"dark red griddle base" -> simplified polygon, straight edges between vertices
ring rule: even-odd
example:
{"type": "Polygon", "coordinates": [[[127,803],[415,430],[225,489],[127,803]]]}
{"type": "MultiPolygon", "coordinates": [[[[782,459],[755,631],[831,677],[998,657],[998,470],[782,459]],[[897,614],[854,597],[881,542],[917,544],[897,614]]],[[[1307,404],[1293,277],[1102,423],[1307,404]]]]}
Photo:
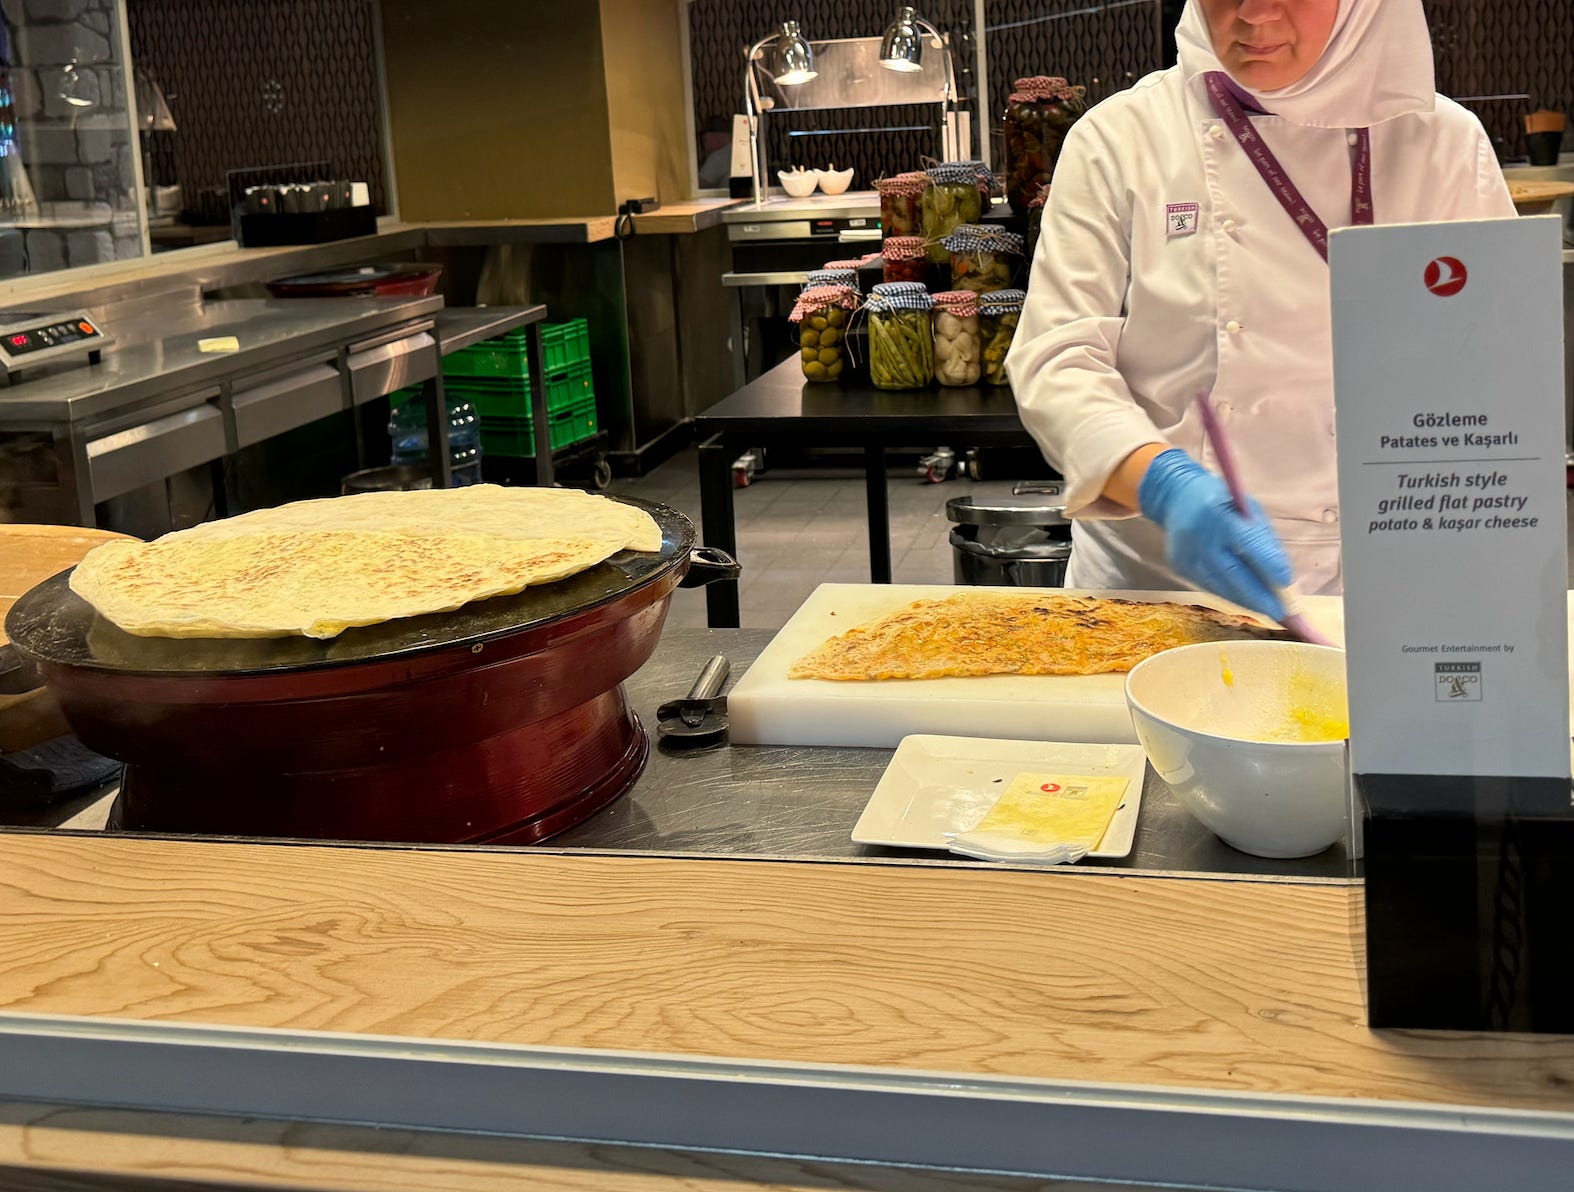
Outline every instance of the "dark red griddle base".
{"type": "Polygon", "coordinates": [[[649,753],[648,736],[629,707],[621,685],[555,716],[458,747],[406,755],[388,763],[312,772],[166,770],[138,764],[129,765],[107,827],[121,831],[204,835],[422,843],[533,844],[574,826],[631,789],[642,772],[649,753]]]}

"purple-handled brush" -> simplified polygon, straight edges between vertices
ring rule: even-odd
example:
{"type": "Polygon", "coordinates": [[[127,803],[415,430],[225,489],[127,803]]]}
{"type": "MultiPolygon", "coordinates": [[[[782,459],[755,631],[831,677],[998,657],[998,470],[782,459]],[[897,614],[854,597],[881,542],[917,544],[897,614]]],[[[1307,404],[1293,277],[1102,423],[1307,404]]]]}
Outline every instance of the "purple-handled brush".
{"type": "MultiPolygon", "coordinates": [[[[1243,489],[1228,440],[1207,393],[1199,392],[1196,399],[1201,415],[1205,434],[1218,460],[1219,467],[1237,511],[1244,517],[1251,517],[1249,504],[1243,489]]],[[[1299,594],[1292,583],[1289,587],[1275,589],[1287,612],[1280,622],[1296,638],[1309,644],[1331,646],[1335,644],[1311,626],[1299,601],[1299,594]]]]}

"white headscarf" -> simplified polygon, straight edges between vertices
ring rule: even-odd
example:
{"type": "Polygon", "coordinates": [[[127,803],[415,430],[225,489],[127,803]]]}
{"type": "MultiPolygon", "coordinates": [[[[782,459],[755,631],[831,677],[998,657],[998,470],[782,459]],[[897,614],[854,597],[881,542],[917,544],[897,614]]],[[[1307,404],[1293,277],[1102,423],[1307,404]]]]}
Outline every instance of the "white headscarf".
{"type": "MultiPolygon", "coordinates": [[[[1300,125],[1335,128],[1364,128],[1407,114],[1432,111],[1436,100],[1431,44],[1421,0],[1341,0],[1330,39],[1320,59],[1302,79],[1277,91],[1257,92],[1234,80],[1268,112],[1300,125]]],[[[1177,31],[1179,63],[1188,82],[1207,72],[1225,70],[1214,51],[1207,21],[1198,0],[1189,0],[1177,31]]]]}

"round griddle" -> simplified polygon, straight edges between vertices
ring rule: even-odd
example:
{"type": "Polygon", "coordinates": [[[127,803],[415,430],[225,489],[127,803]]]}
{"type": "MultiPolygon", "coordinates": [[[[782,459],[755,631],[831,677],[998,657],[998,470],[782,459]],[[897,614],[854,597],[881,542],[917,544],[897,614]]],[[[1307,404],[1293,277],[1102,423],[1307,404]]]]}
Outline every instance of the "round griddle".
{"type": "Polygon", "coordinates": [[[244,639],[139,637],[121,630],[69,589],[70,570],[45,581],[19,599],[5,619],[6,632],[22,653],[39,664],[113,674],[186,678],[278,674],[390,662],[429,652],[481,645],[493,640],[539,630],[614,603],[686,566],[695,543],[692,522],[671,508],[625,497],[622,502],[646,510],[661,527],[662,545],[659,553],[623,551],[590,569],[560,581],[526,589],[520,594],[473,602],[457,610],[348,629],[330,640],[290,637],[244,639]]]}
{"type": "Polygon", "coordinates": [[[572,826],[632,786],[648,756],[648,738],[624,698],[622,684],[653,652],[675,586],[736,575],[736,564],[695,553],[693,524],[670,508],[627,499],[652,515],[663,530],[659,552],[623,552],[575,577],[447,612],[348,630],[333,639],[167,639],[135,637],[110,624],[68,588],[68,572],[45,582],[18,601],[5,622],[18,652],[39,669],[83,743],[129,765],[111,825],[128,830],[220,835],[434,842],[532,842],[572,826]]]}

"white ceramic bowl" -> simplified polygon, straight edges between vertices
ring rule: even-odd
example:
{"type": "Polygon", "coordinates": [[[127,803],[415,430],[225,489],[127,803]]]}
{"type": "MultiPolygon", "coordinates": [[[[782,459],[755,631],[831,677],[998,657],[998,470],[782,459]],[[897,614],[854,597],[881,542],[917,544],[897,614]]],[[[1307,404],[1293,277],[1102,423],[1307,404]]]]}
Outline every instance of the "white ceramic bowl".
{"type": "Polygon", "coordinates": [[[850,168],[841,171],[829,170],[817,170],[820,190],[828,195],[839,195],[847,191],[853,179],[854,171],[850,168]]]}
{"type": "Polygon", "coordinates": [[[792,197],[807,197],[814,192],[819,182],[819,171],[778,171],[778,179],[784,190],[792,197]]]}
{"type": "Polygon", "coordinates": [[[1310,856],[1344,837],[1348,811],[1346,741],[1295,741],[1293,737],[1309,724],[1324,727],[1348,720],[1343,650],[1281,641],[1238,641],[1185,646],[1156,654],[1134,667],[1126,679],[1126,697],[1137,733],[1151,764],[1192,814],[1233,848],[1270,859],[1310,856]]]}

